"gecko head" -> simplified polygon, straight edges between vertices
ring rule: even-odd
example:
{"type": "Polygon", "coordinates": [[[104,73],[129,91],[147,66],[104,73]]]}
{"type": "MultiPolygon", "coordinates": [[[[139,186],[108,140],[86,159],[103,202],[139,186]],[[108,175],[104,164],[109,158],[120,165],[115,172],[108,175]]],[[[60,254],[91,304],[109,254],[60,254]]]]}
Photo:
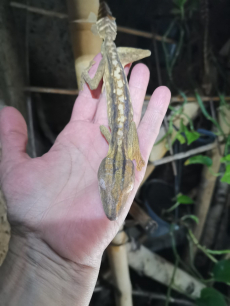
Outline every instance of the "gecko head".
{"type": "Polygon", "coordinates": [[[134,186],[134,182],[135,172],[133,163],[130,159],[124,160],[117,160],[107,157],[101,162],[98,172],[98,177],[100,193],[103,206],[106,216],[111,220],[116,220],[120,214],[126,203],[129,195],[132,190],[134,186]]]}

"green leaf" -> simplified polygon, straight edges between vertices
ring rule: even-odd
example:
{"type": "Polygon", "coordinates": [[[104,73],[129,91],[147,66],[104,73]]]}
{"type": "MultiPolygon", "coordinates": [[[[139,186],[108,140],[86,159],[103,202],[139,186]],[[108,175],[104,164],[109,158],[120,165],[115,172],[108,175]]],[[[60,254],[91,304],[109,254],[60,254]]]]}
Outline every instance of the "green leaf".
{"type": "Polygon", "coordinates": [[[188,146],[189,145],[193,142],[200,138],[200,134],[197,132],[195,131],[191,132],[187,130],[189,129],[185,130],[185,134],[187,139],[188,146]]]}
{"type": "Polygon", "coordinates": [[[230,165],[227,165],[226,168],[225,172],[222,178],[221,177],[221,182],[225,182],[229,184],[230,184],[230,165]]]}
{"type": "Polygon", "coordinates": [[[186,215],[182,217],[181,220],[183,220],[183,221],[187,219],[191,219],[197,223],[198,225],[199,221],[199,220],[197,216],[193,215],[186,215]]]}
{"type": "Polygon", "coordinates": [[[227,140],[226,142],[224,151],[224,155],[227,155],[229,151],[230,143],[230,135],[228,135],[227,140]]]}
{"type": "Polygon", "coordinates": [[[229,283],[230,281],[230,260],[222,260],[218,262],[217,262],[214,267],[212,271],[214,278],[216,281],[221,282],[229,283]]]}
{"type": "Polygon", "coordinates": [[[200,298],[196,300],[196,305],[199,306],[227,306],[227,305],[224,298],[222,294],[216,290],[212,288],[203,288],[201,292],[201,296],[200,298]]]}
{"type": "Polygon", "coordinates": [[[209,114],[206,109],[200,96],[197,91],[195,91],[195,95],[202,112],[206,118],[212,122],[218,129],[223,136],[224,134],[224,133],[218,122],[211,116],[209,114]]]}
{"type": "Polygon", "coordinates": [[[186,142],[186,141],[184,137],[180,134],[180,131],[178,131],[175,137],[180,143],[181,144],[187,143],[186,142]]]}
{"type": "Polygon", "coordinates": [[[227,163],[230,162],[230,154],[226,155],[228,156],[222,157],[220,161],[223,163],[227,163]]]}
{"type": "MultiPolygon", "coordinates": [[[[193,142],[197,140],[200,136],[200,134],[198,132],[194,131],[189,131],[189,129],[184,125],[183,120],[184,119],[181,119],[180,126],[180,131],[186,134],[184,135],[186,136],[188,145],[189,145],[193,142]]],[[[194,125],[192,124],[191,124],[192,126],[194,125]]]]}
{"type": "Polygon", "coordinates": [[[201,155],[196,155],[198,156],[194,156],[185,161],[185,165],[196,164],[203,164],[209,167],[212,166],[212,159],[210,157],[201,155]]]}
{"type": "Polygon", "coordinates": [[[192,204],[195,202],[188,196],[184,195],[180,193],[180,194],[177,195],[177,202],[180,204],[192,204]]]}

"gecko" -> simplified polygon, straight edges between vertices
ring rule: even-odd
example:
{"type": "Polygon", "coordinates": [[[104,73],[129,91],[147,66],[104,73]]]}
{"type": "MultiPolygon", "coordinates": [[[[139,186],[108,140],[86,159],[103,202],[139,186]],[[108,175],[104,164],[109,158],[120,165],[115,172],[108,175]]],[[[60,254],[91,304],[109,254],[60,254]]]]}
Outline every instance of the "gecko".
{"type": "Polygon", "coordinates": [[[109,220],[116,220],[125,206],[130,192],[133,190],[135,181],[135,170],[133,160],[136,160],[136,168],[140,171],[145,164],[140,152],[139,143],[136,125],[133,119],[133,111],[127,78],[123,66],[151,55],[151,51],[141,49],[122,47],[117,48],[114,42],[117,34],[117,29],[116,22],[106,2],[100,0],[97,22],[92,28],[93,32],[102,38],[102,43],[101,50],[102,58],[94,77],[90,78],[88,71],[94,64],[93,60],[87,69],[83,71],[81,78],[81,88],[83,88],[83,84],[87,83],[92,91],[97,88],[102,78],[103,80],[103,88],[106,92],[108,121],[110,130],[105,126],[100,126],[100,131],[107,141],[109,145],[108,154],[102,161],[99,167],[98,174],[98,179],[100,195],[104,211],[109,220]]]}

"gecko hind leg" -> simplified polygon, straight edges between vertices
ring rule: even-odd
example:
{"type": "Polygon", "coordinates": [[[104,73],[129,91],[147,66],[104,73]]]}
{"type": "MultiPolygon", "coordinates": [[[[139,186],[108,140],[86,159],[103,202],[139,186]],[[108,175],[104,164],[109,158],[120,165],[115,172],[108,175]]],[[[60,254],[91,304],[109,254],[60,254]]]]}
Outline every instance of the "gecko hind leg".
{"type": "Polygon", "coordinates": [[[142,157],[140,152],[138,136],[136,126],[134,120],[131,124],[128,134],[128,157],[132,160],[136,159],[137,169],[139,172],[145,164],[145,162],[142,157]]]}
{"type": "Polygon", "coordinates": [[[139,49],[135,48],[123,47],[118,47],[117,50],[119,57],[120,60],[123,66],[123,67],[128,64],[142,59],[151,55],[151,52],[148,50],[139,49]]]}
{"type": "Polygon", "coordinates": [[[95,76],[92,79],[89,75],[88,72],[90,69],[95,63],[94,61],[91,61],[89,65],[82,73],[81,77],[81,81],[80,90],[84,89],[83,88],[84,83],[87,83],[89,86],[91,90],[93,90],[97,88],[103,76],[104,72],[105,64],[105,60],[102,58],[97,69],[95,76]]]}

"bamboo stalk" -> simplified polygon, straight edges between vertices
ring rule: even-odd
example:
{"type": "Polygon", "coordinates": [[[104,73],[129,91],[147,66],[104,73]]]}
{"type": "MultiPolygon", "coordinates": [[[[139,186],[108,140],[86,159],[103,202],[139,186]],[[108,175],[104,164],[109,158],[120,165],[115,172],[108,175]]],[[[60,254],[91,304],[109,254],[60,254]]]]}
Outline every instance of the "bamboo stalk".
{"type": "MultiPolygon", "coordinates": [[[[208,212],[210,207],[215,186],[217,177],[210,174],[207,167],[204,167],[202,175],[202,179],[199,190],[198,195],[198,199],[196,203],[196,208],[195,213],[199,220],[198,224],[194,225],[194,229],[193,233],[196,239],[200,242],[202,237],[203,231],[206,221],[208,212]]],[[[230,110],[226,107],[224,111],[225,115],[225,120],[223,120],[221,116],[221,112],[218,113],[220,125],[224,133],[224,134],[228,135],[230,132],[230,127],[228,126],[230,119],[230,110]]],[[[216,174],[219,170],[221,162],[220,161],[221,156],[217,148],[213,150],[212,156],[213,162],[212,169],[216,174]]],[[[197,247],[193,245],[192,254],[194,257],[197,251],[197,247]]],[[[224,145],[220,145],[220,152],[224,152],[224,145]]],[[[188,250],[186,256],[188,261],[188,250]]],[[[220,139],[221,141],[221,136],[220,139]]]]}
{"type": "MultiPolygon", "coordinates": [[[[193,233],[198,242],[200,242],[205,224],[208,212],[210,207],[213,194],[216,183],[216,181],[217,177],[213,176],[210,172],[208,168],[209,167],[204,167],[202,173],[202,177],[198,193],[197,198],[195,209],[195,214],[198,218],[199,219],[199,223],[195,225],[194,226],[193,233]]],[[[212,171],[216,174],[219,170],[220,166],[220,156],[217,148],[215,148],[212,153],[211,157],[213,161],[212,167],[212,171]]],[[[196,254],[197,250],[197,246],[193,244],[192,250],[192,254],[193,258],[196,254]]],[[[189,251],[187,251],[186,258],[186,262],[189,262],[189,255],[190,257],[189,251]]],[[[221,147],[222,151],[224,149],[224,145],[222,145],[221,147]]]]}
{"type": "Polygon", "coordinates": [[[101,50],[102,39],[98,35],[94,35],[91,30],[92,23],[86,21],[89,17],[91,15],[96,17],[98,12],[99,4],[98,0],[67,0],[69,17],[70,24],[69,22],[72,44],[75,62],[75,68],[78,86],[78,89],[80,86],[81,74],[88,66],[90,62],[101,50]],[[79,24],[76,20],[83,20],[79,24]]]}
{"type": "MultiPolygon", "coordinates": [[[[156,281],[161,283],[166,286],[169,286],[174,269],[174,265],[158,255],[152,252],[148,249],[142,245],[137,249],[134,250],[131,243],[126,244],[128,258],[128,262],[131,268],[140,274],[144,275],[153,279],[156,281]]],[[[196,298],[200,297],[201,290],[206,287],[206,286],[190,275],[184,271],[179,268],[177,268],[172,288],[173,289],[185,295],[189,294],[192,298],[196,298]]]]}
{"type": "Polygon", "coordinates": [[[127,237],[122,228],[115,237],[109,246],[108,245],[107,251],[112,272],[114,282],[117,289],[115,293],[116,301],[117,306],[133,306],[132,299],[132,288],[129,273],[126,245],[127,237]]]}

